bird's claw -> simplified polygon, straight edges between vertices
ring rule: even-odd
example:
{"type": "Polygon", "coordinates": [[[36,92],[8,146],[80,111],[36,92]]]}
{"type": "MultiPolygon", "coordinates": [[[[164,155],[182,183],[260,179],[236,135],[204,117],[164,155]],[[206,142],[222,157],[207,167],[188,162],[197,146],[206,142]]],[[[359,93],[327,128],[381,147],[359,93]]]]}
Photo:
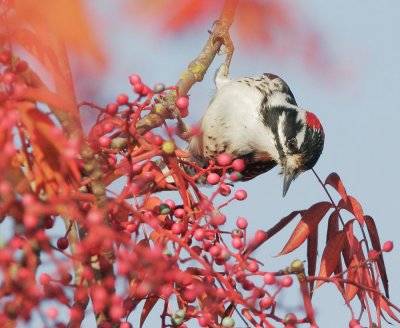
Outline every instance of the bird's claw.
{"type": "Polygon", "coordinates": [[[214,34],[212,39],[213,43],[217,42],[217,41],[221,42],[221,45],[225,45],[223,49],[220,48],[218,52],[219,55],[223,55],[226,54],[226,58],[225,62],[228,69],[233,55],[234,50],[234,46],[230,36],[228,27],[224,25],[224,21],[218,20],[213,23],[213,26],[217,26],[212,34],[214,34]]]}

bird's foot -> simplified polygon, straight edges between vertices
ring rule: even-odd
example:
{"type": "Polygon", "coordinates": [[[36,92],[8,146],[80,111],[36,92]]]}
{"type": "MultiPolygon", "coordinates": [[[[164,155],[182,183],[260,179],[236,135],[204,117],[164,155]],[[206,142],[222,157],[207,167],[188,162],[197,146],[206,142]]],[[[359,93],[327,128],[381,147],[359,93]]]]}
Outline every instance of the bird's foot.
{"type": "Polygon", "coordinates": [[[226,69],[226,75],[228,75],[228,71],[230,64],[234,51],[234,46],[229,33],[229,29],[222,20],[218,20],[214,22],[213,26],[217,26],[216,27],[212,33],[213,35],[213,42],[220,42],[224,47],[219,49],[218,54],[221,55],[227,54],[226,55],[225,65],[226,69]]]}

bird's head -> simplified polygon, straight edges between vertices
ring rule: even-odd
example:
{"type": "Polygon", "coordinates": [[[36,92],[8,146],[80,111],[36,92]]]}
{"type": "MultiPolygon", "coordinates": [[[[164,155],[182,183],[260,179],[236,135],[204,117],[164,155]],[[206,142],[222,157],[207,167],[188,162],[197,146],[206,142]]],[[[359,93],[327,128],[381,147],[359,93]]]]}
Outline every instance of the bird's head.
{"type": "Polygon", "coordinates": [[[283,192],[283,196],[285,196],[292,181],[301,173],[312,168],[317,162],[322,152],[324,143],[324,132],[321,124],[319,120],[314,114],[301,109],[295,106],[285,107],[287,106],[279,106],[270,110],[270,120],[272,131],[275,137],[275,145],[280,158],[277,161],[281,168],[284,179],[283,192]]]}

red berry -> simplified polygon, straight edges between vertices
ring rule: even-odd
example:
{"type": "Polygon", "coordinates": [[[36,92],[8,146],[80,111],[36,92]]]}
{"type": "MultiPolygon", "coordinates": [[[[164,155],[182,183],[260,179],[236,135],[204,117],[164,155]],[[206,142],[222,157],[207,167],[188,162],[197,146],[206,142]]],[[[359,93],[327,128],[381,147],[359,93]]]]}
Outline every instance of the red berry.
{"type": "Polygon", "coordinates": [[[223,166],[227,166],[231,164],[232,160],[231,156],[229,154],[225,153],[222,153],[217,156],[217,161],[218,165],[223,166]]]}
{"type": "Polygon", "coordinates": [[[271,297],[266,297],[262,299],[261,299],[260,303],[260,307],[263,309],[267,309],[274,303],[274,299],[271,297]]]}
{"type": "Polygon", "coordinates": [[[241,238],[237,237],[234,237],[232,240],[232,244],[233,248],[238,249],[239,249],[243,246],[243,242],[241,238]]]}
{"type": "Polygon", "coordinates": [[[23,220],[24,226],[28,229],[32,229],[38,226],[39,222],[39,220],[38,216],[30,213],[26,213],[25,215],[24,213],[23,220]]]}
{"type": "Polygon", "coordinates": [[[46,216],[45,219],[45,228],[47,229],[51,229],[54,225],[54,221],[50,216],[46,216]]]}
{"type": "Polygon", "coordinates": [[[276,282],[275,275],[271,273],[265,273],[263,277],[263,280],[265,284],[270,285],[274,284],[276,282]]]}
{"type": "Polygon", "coordinates": [[[235,159],[232,163],[232,168],[236,171],[240,172],[244,170],[245,166],[245,164],[243,160],[241,159],[235,159]]]}
{"type": "Polygon", "coordinates": [[[27,62],[23,60],[22,60],[18,62],[16,66],[16,70],[18,73],[22,73],[26,71],[28,68],[29,67],[27,62]]]}
{"type": "Polygon", "coordinates": [[[186,97],[182,96],[177,99],[176,104],[177,108],[181,110],[186,109],[188,108],[189,104],[189,99],[186,97]]]}
{"type": "Polygon", "coordinates": [[[149,87],[147,85],[143,85],[143,89],[140,94],[143,96],[147,96],[150,92],[151,91],[149,87]]]}
{"type": "Polygon", "coordinates": [[[352,319],[349,323],[349,328],[355,328],[359,326],[360,326],[360,324],[358,320],[354,319],[352,319]]]}
{"type": "Polygon", "coordinates": [[[219,246],[215,245],[211,247],[210,246],[209,252],[211,256],[216,257],[221,253],[221,248],[219,246]]]}
{"type": "Polygon", "coordinates": [[[204,238],[206,234],[205,235],[205,230],[203,229],[197,229],[194,233],[194,238],[198,241],[202,241],[204,238]]]}
{"type": "Polygon", "coordinates": [[[118,111],[118,105],[114,103],[109,103],[106,107],[106,112],[110,115],[115,115],[118,111]]]}
{"type": "Polygon", "coordinates": [[[220,176],[216,173],[210,173],[207,177],[207,182],[212,185],[213,185],[217,184],[220,180],[220,176]]]}
{"type": "Polygon", "coordinates": [[[121,106],[122,105],[124,105],[128,103],[129,99],[128,95],[124,94],[120,94],[117,96],[116,103],[121,106]]]}
{"type": "Polygon", "coordinates": [[[385,252],[391,252],[393,248],[394,244],[393,245],[393,241],[387,241],[383,244],[382,249],[385,252]]]}
{"type": "Polygon", "coordinates": [[[185,216],[185,212],[184,209],[180,208],[176,209],[174,212],[174,216],[178,218],[183,218],[185,216]]]}
{"type": "Polygon", "coordinates": [[[164,143],[164,139],[161,136],[157,135],[155,135],[153,141],[154,145],[159,146],[160,146],[164,143]]]}
{"type": "Polygon", "coordinates": [[[210,223],[214,226],[223,225],[226,221],[226,216],[218,211],[213,211],[211,215],[211,218],[210,223]]]}
{"type": "Polygon", "coordinates": [[[221,184],[220,188],[219,186],[219,192],[222,196],[226,196],[230,195],[231,191],[231,189],[228,185],[224,184],[221,184]]]}
{"type": "Polygon", "coordinates": [[[133,91],[138,94],[141,94],[144,88],[144,85],[141,83],[137,83],[133,85],[133,91]]]}
{"type": "Polygon", "coordinates": [[[184,228],[183,224],[181,223],[174,223],[171,228],[172,233],[177,234],[179,234],[183,232],[184,228]]]}
{"type": "Polygon", "coordinates": [[[10,62],[12,56],[10,51],[6,50],[4,50],[0,55],[0,61],[2,64],[6,64],[10,62]]]}
{"type": "Polygon", "coordinates": [[[163,202],[168,205],[170,209],[174,209],[175,207],[176,206],[174,201],[170,199],[168,199],[163,202]]]}
{"type": "Polygon", "coordinates": [[[49,274],[44,273],[42,274],[41,274],[39,278],[40,284],[45,285],[49,284],[51,280],[51,278],[49,274]]]}
{"type": "Polygon", "coordinates": [[[111,142],[111,138],[107,136],[101,136],[98,140],[99,145],[102,147],[106,147],[110,146],[111,142]]]}
{"type": "Polygon", "coordinates": [[[237,227],[240,229],[246,229],[248,225],[248,221],[244,218],[243,217],[239,217],[236,222],[237,227]]]}
{"type": "Polygon", "coordinates": [[[292,277],[288,276],[284,277],[281,281],[281,285],[284,287],[290,287],[292,285],[293,281],[292,277]]]}
{"type": "Polygon", "coordinates": [[[295,314],[293,313],[288,313],[285,317],[284,319],[286,323],[291,324],[295,324],[297,322],[297,318],[295,314]]]}
{"type": "Polygon", "coordinates": [[[370,250],[368,253],[368,258],[372,260],[376,260],[378,258],[379,254],[376,250],[370,250]]]}
{"type": "Polygon", "coordinates": [[[103,130],[105,133],[109,133],[109,132],[113,131],[115,126],[114,125],[112,122],[105,122],[103,125],[103,130]]]}
{"type": "Polygon", "coordinates": [[[247,192],[244,190],[237,190],[235,193],[235,198],[240,201],[241,201],[247,198],[247,192]]]}
{"type": "Polygon", "coordinates": [[[62,250],[66,250],[64,249],[68,248],[69,244],[68,239],[66,237],[62,237],[57,240],[57,247],[62,250]]]}
{"type": "Polygon", "coordinates": [[[141,83],[141,79],[139,75],[137,74],[132,74],[129,78],[130,84],[133,85],[141,83]]]}
{"type": "Polygon", "coordinates": [[[259,267],[257,262],[255,261],[251,261],[250,263],[249,261],[247,268],[249,271],[255,273],[253,272],[257,272],[259,267]]]}

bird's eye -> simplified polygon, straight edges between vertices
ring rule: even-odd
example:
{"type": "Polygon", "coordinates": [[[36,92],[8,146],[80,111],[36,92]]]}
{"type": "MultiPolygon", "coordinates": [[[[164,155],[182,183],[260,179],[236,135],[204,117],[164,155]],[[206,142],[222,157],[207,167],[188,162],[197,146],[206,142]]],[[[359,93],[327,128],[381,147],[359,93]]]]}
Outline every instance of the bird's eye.
{"type": "Polygon", "coordinates": [[[292,138],[287,141],[287,147],[290,151],[294,151],[297,150],[297,142],[296,138],[292,138]]]}

